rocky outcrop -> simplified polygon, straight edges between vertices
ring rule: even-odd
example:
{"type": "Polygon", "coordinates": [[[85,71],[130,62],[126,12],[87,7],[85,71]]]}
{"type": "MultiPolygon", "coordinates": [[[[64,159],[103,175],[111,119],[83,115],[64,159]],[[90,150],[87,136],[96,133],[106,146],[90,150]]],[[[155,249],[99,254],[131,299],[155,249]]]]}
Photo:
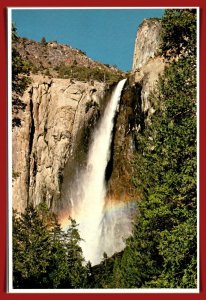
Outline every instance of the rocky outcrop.
{"type": "Polygon", "coordinates": [[[135,171],[132,163],[133,161],[136,150],[135,145],[135,136],[141,130],[149,123],[155,107],[154,99],[151,100],[150,93],[155,89],[159,76],[164,72],[165,62],[161,56],[158,56],[158,52],[160,44],[161,23],[155,19],[143,20],[138,30],[135,44],[133,62],[133,69],[129,78],[121,99],[120,109],[118,114],[114,131],[113,146],[112,150],[113,154],[112,160],[109,165],[111,169],[108,184],[108,199],[114,201],[130,201],[133,199],[138,200],[141,196],[131,180],[135,171]]]}
{"type": "Polygon", "coordinates": [[[36,74],[39,73],[39,74],[46,73],[46,76],[50,74],[53,78],[59,76],[58,69],[61,66],[77,66],[92,69],[96,69],[104,71],[108,73],[117,74],[123,73],[114,66],[95,61],[88,57],[85,52],[84,52],[79,49],[74,48],[69,45],[57,43],[56,41],[47,42],[45,41],[38,42],[25,38],[21,38],[19,37],[14,43],[13,47],[16,49],[24,61],[25,61],[31,66],[32,72],[36,74]]]}
{"type": "Polygon", "coordinates": [[[140,68],[133,71],[132,79],[136,85],[138,82],[141,86],[141,110],[144,115],[145,115],[145,119],[149,120],[150,117],[154,111],[154,105],[149,98],[150,93],[154,90],[157,84],[158,78],[159,80],[159,75],[163,74],[165,67],[165,62],[163,58],[159,57],[156,57],[152,59],[149,59],[147,63],[140,68]]]}
{"type": "Polygon", "coordinates": [[[133,61],[133,67],[132,69],[133,71],[137,69],[141,68],[151,59],[149,58],[154,58],[158,53],[159,48],[161,40],[161,35],[160,37],[161,29],[161,22],[157,19],[147,19],[149,20],[144,20],[138,29],[136,38],[135,43],[133,61]]]}
{"type": "Polygon", "coordinates": [[[104,83],[97,82],[87,83],[62,79],[50,79],[39,76],[33,76],[33,83],[24,94],[22,101],[25,105],[25,111],[21,110],[18,117],[21,119],[21,126],[14,127],[12,136],[13,142],[13,208],[23,212],[29,201],[36,205],[42,201],[46,201],[49,207],[55,208],[61,196],[61,185],[63,181],[63,174],[64,168],[75,147],[77,140],[80,131],[84,131],[92,121],[94,114],[98,115],[98,111],[102,104],[101,100],[104,96],[107,88],[104,83]]]}
{"type": "Polygon", "coordinates": [[[143,21],[138,30],[136,39],[135,44],[133,62],[133,68],[132,72],[131,81],[134,84],[139,83],[141,86],[141,110],[144,115],[145,121],[149,121],[151,115],[154,111],[154,105],[149,98],[149,94],[155,89],[159,76],[159,75],[163,74],[164,70],[166,64],[164,59],[158,54],[160,46],[161,40],[161,22],[157,19],[149,19],[143,21]]]}
{"type": "Polygon", "coordinates": [[[119,110],[116,119],[112,144],[112,152],[111,159],[108,165],[106,176],[106,178],[108,181],[108,201],[120,201],[127,202],[140,197],[132,181],[134,170],[132,163],[134,159],[135,149],[135,135],[139,125],[141,122],[140,117],[141,113],[140,98],[141,90],[141,86],[137,84],[137,85],[132,87],[127,83],[122,95],[119,110]]]}

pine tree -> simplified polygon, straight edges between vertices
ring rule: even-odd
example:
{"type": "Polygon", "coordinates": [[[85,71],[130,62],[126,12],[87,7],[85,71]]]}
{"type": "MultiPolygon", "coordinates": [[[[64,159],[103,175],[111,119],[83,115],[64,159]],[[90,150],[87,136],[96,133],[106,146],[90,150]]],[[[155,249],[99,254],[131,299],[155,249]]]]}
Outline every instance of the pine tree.
{"type": "Polygon", "coordinates": [[[87,276],[87,270],[79,243],[81,240],[78,231],[76,222],[71,219],[71,225],[66,233],[61,228],[55,215],[49,211],[45,204],[40,204],[36,209],[31,205],[25,209],[25,213],[21,214],[13,213],[13,284],[14,288],[33,288],[81,288],[86,286],[87,276]]]}
{"type": "Polygon", "coordinates": [[[43,46],[46,46],[47,44],[45,36],[44,38],[43,36],[40,42],[43,46]]]}
{"type": "MultiPolygon", "coordinates": [[[[17,32],[17,30],[14,24],[12,24],[12,113],[18,113],[20,109],[21,110],[25,110],[26,104],[22,102],[21,97],[23,93],[27,87],[31,82],[31,79],[28,77],[30,73],[31,66],[29,62],[22,59],[19,53],[16,48],[16,43],[18,43],[18,39],[19,39],[17,32]]],[[[12,118],[12,125],[13,127],[17,126],[21,126],[21,120],[18,116],[12,118]]]]}
{"type": "Polygon", "coordinates": [[[50,236],[48,231],[46,227],[43,223],[35,209],[31,206],[26,208],[26,212],[19,217],[14,213],[13,215],[14,219],[13,224],[13,268],[14,288],[39,288],[47,285],[47,268],[49,264],[49,258],[51,251],[51,245],[50,236]]]}
{"type": "Polygon", "coordinates": [[[67,267],[68,271],[67,273],[67,277],[63,286],[63,287],[72,288],[82,288],[86,285],[87,273],[87,269],[85,266],[85,261],[83,257],[82,250],[79,244],[80,244],[81,240],[77,227],[78,226],[75,220],[74,220],[70,218],[70,225],[67,231],[64,235],[64,243],[66,251],[67,263],[67,267]]]}

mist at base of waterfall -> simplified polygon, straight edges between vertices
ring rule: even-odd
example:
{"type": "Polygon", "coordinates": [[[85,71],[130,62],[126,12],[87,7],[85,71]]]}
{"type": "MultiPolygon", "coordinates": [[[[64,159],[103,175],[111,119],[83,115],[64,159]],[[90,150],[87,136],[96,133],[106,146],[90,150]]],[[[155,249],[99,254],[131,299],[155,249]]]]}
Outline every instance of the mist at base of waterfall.
{"type": "Polygon", "coordinates": [[[125,247],[124,239],[128,237],[131,232],[131,215],[132,205],[127,203],[112,203],[108,206],[106,202],[106,191],[105,172],[110,156],[110,152],[114,123],[114,119],[120,99],[122,90],[127,79],[124,79],[119,82],[114,90],[97,127],[93,135],[92,141],[90,145],[85,169],[81,170],[71,189],[70,202],[70,216],[77,221],[80,235],[82,239],[80,244],[86,261],[90,261],[92,265],[100,263],[103,258],[104,251],[109,256],[121,250],[125,247]]]}
{"type": "Polygon", "coordinates": [[[132,224],[131,220],[132,220],[136,211],[136,203],[132,202],[125,203],[121,202],[119,203],[111,203],[107,208],[107,210],[104,214],[101,223],[101,236],[99,242],[99,247],[98,247],[95,259],[93,261],[93,265],[97,264],[101,262],[103,258],[103,254],[106,253],[109,258],[115,253],[122,251],[125,247],[125,240],[131,235],[132,231],[132,224]]]}

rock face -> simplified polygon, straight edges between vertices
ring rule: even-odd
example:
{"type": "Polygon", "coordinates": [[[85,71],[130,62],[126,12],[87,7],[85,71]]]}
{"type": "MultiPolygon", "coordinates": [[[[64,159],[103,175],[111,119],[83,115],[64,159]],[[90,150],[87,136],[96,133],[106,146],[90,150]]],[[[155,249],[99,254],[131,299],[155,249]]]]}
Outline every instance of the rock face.
{"type": "Polygon", "coordinates": [[[96,68],[110,73],[117,74],[120,72],[115,66],[101,63],[93,60],[87,56],[85,52],[84,52],[79,49],[72,48],[70,45],[60,44],[55,41],[47,42],[38,42],[24,38],[19,37],[14,46],[15,48],[21,56],[23,60],[26,60],[32,67],[32,73],[50,73],[53,77],[58,76],[57,68],[62,65],[71,66],[76,66],[90,68],[96,68]]]}
{"type": "Polygon", "coordinates": [[[155,56],[158,52],[160,44],[161,39],[160,38],[161,28],[161,24],[159,20],[157,19],[151,19],[147,20],[144,20],[143,22],[138,29],[135,44],[133,62],[133,70],[135,70],[139,68],[141,68],[147,63],[150,58],[154,58],[155,56]]]}
{"type": "Polygon", "coordinates": [[[56,204],[61,197],[61,185],[63,181],[63,173],[65,165],[75,147],[78,133],[90,124],[94,114],[98,115],[99,108],[102,104],[101,100],[104,96],[106,91],[106,87],[104,83],[95,82],[91,84],[82,82],[73,82],[63,79],[47,79],[40,76],[33,76],[33,84],[27,89],[22,99],[26,106],[25,110],[20,112],[21,126],[14,128],[12,136],[13,142],[13,208],[23,212],[29,201],[35,205],[45,200],[50,208],[55,208],[56,204]]]}
{"type": "Polygon", "coordinates": [[[133,83],[139,83],[141,86],[141,110],[144,115],[145,120],[148,121],[150,116],[154,111],[153,105],[149,99],[149,95],[151,91],[155,89],[159,76],[159,75],[163,74],[165,66],[165,62],[163,58],[158,55],[161,39],[161,24],[159,20],[153,19],[145,20],[141,24],[137,33],[137,36],[135,44],[133,62],[132,79],[133,83]]]}
{"type": "Polygon", "coordinates": [[[154,109],[153,105],[149,99],[150,92],[154,90],[156,86],[159,76],[160,75],[164,72],[165,64],[164,60],[160,57],[156,57],[152,59],[149,59],[147,63],[141,68],[133,71],[133,79],[135,83],[139,83],[141,86],[141,110],[143,114],[144,112],[145,118],[145,119],[149,120],[149,118],[154,111],[154,109]]]}
{"type": "Polygon", "coordinates": [[[132,87],[127,83],[124,90],[122,95],[121,100],[119,111],[116,120],[114,131],[112,146],[112,153],[111,160],[109,163],[107,172],[106,176],[108,181],[108,197],[109,201],[121,201],[125,202],[135,199],[139,198],[137,191],[132,182],[132,177],[134,170],[132,164],[134,158],[135,148],[135,134],[141,121],[140,120],[141,111],[140,100],[141,86],[138,84],[132,87]]]}
{"type": "Polygon", "coordinates": [[[159,49],[160,41],[161,25],[158,20],[151,19],[143,21],[138,30],[135,44],[133,62],[133,68],[126,87],[122,95],[119,114],[118,114],[114,131],[113,146],[113,155],[111,163],[112,169],[108,183],[108,199],[127,201],[136,200],[140,199],[140,195],[132,182],[133,173],[134,171],[132,163],[136,151],[135,146],[135,135],[149,123],[151,115],[154,113],[154,103],[149,96],[151,92],[155,89],[159,76],[163,73],[165,66],[165,61],[161,57],[157,55],[159,49]]]}

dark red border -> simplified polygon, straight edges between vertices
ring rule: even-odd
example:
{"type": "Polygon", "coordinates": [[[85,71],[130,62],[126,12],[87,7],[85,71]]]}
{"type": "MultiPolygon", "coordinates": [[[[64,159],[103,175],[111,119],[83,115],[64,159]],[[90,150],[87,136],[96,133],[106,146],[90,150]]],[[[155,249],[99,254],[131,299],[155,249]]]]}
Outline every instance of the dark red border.
{"type": "Polygon", "coordinates": [[[205,85],[204,81],[206,61],[205,55],[206,51],[205,43],[206,43],[204,28],[206,29],[206,21],[205,17],[206,5],[206,0],[135,0],[105,0],[95,1],[89,0],[85,1],[79,0],[70,1],[62,0],[55,1],[47,0],[0,0],[0,7],[0,71],[0,138],[1,142],[0,153],[0,189],[1,193],[0,212],[0,299],[19,299],[23,300],[30,299],[44,299],[48,297],[50,300],[57,299],[79,299],[83,298],[94,299],[107,299],[111,297],[115,299],[138,299],[142,300],[153,299],[163,300],[168,299],[197,300],[206,299],[206,290],[205,286],[206,278],[206,238],[205,233],[206,205],[204,199],[206,195],[206,190],[203,181],[206,177],[206,159],[204,154],[206,149],[206,137],[204,136],[206,131],[206,119],[205,115],[206,109],[206,105],[204,101],[205,91],[205,85]],[[201,222],[200,235],[200,269],[201,273],[200,280],[201,289],[200,294],[110,294],[35,294],[6,294],[6,262],[7,230],[6,226],[7,218],[7,53],[6,30],[6,7],[24,6],[26,7],[35,6],[85,6],[144,6],[156,7],[179,6],[195,6],[200,7],[200,17],[201,21],[200,28],[200,41],[201,49],[200,60],[201,58],[200,71],[201,100],[200,103],[200,144],[200,218],[201,222]]]}

